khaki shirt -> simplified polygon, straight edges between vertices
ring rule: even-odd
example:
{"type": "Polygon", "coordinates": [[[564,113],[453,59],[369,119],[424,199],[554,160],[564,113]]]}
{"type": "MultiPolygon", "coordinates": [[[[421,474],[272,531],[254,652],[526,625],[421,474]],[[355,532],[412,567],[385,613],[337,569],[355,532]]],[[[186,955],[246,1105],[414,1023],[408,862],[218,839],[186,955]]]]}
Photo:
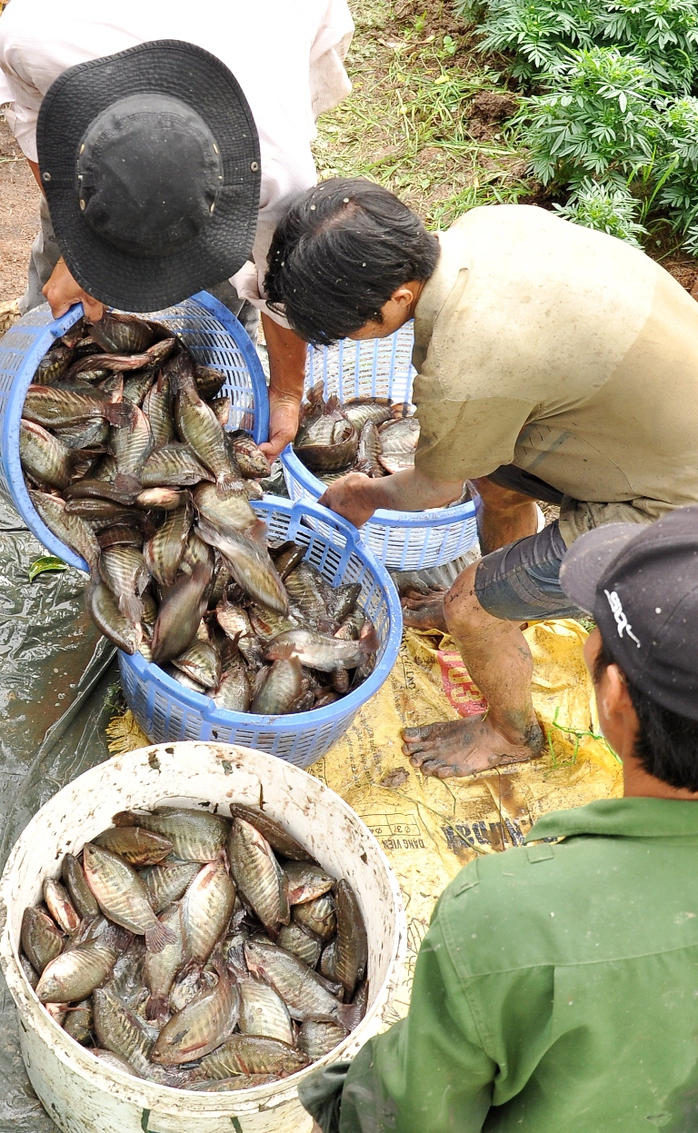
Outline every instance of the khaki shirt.
{"type": "Polygon", "coordinates": [[[564,493],[560,528],[567,545],[586,530],[609,521],[651,522],[675,507],[698,502],[698,305],[665,270],[637,249],[613,237],[578,226],[534,206],[491,206],[472,209],[440,237],[442,251],[437,267],[416,306],[414,363],[418,371],[413,394],[421,429],[416,465],[429,479],[444,481],[485,477],[501,465],[515,464],[564,493]]]}

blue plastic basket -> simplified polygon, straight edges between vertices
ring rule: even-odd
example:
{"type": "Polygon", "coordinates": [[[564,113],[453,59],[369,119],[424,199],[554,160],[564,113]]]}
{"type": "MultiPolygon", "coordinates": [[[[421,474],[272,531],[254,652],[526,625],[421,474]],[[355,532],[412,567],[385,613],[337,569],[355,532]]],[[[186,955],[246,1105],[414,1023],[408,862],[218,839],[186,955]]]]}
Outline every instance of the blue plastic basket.
{"type": "Polygon", "coordinates": [[[322,756],[346,731],[359,708],[381,687],[395,663],[402,635],[402,615],[398,596],[388,573],[359,539],[352,525],[315,504],[295,503],[271,496],[252,503],[256,512],[266,522],[270,539],[292,539],[307,548],[305,559],[317,567],[329,584],[361,583],[359,604],[375,625],[380,643],[376,666],[365,683],[332,705],[302,713],[280,716],[235,713],[218,708],[211,698],[186,689],[138,653],[131,655],[119,652],[121,678],[126,701],[143,730],[153,742],[188,740],[219,741],[257,748],[304,768],[322,756]],[[309,517],[314,523],[321,519],[327,537],[306,524],[309,517]]]}
{"type": "MultiPolygon", "coordinates": [[[[413,330],[411,322],[387,338],[361,341],[344,340],[334,346],[309,350],[306,371],[306,390],[322,379],[326,395],[336,394],[342,403],[357,396],[390,397],[395,403],[410,402],[415,371],[412,365],[413,330]]],[[[401,571],[419,570],[448,563],[471,549],[477,539],[475,502],[468,501],[452,507],[415,512],[394,511],[379,509],[361,529],[361,538],[388,568],[401,571]]],[[[292,500],[318,500],[326,487],[300,460],[289,445],[281,457],[287,489],[292,500]]]]}
{"type": "MultiPolygon", "coordinates": [[[[0,491],[47,550],[78,569],[88,571],[87,562],[53,535],[34,508],[27,491],[20,462],[19,445],[20,422],[26,393],[39,363],[53,343],[83,316],[82,305],[78,304],[60,319],[54,320],[46,305],[29,312],[0,339],[0,491]]],[[[258,443],[267,439],[269,419],[268,398],[264,374],[255,349],[242,325],[228,309],[207,292],[201,292],[179,304],[147,316],[158,320],[182,337],[198,362],[216,367],[228,376],[222,392],[230,397],[232,402],[230,428],[246,428],[258,443]]]]}

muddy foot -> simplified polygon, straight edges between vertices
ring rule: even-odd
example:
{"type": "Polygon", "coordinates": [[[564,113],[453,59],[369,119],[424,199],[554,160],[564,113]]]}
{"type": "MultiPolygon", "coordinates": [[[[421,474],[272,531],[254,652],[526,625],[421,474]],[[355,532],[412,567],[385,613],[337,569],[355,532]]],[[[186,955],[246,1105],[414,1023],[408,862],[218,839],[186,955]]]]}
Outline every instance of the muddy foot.
{"type": "Polygon", "coordinates": [[[402,598],[403,620],[405,625],[416,629],[437,629],[445,633],[447,632],[444,610],[444,598],[447,591],[433,591],[425,594],[413,591],[408,593],[402,598]]]}
{"type": "Polygon", "coordinates": [[[425,774],[441,778],[470,776],[492,768],[536,758],[541,754],[544,739],[542,731],[537,723],[531,729],[530,734],[520,743],[510,743],[494,729],[484,716],[403,729],[403,750],[412,764],[425,774]]]}

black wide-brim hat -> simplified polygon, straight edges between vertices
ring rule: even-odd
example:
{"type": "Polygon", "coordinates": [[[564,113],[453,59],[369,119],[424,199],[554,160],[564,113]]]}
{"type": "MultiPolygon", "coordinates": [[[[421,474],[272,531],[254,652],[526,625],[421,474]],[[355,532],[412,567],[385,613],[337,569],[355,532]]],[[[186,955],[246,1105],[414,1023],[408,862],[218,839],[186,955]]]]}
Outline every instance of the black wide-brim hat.
{"type": "Polygon", "coordinates": [[[261,172],[258,135],[250,109],[238,81],[220,60],[195,44],[163,39],[71,67],[55,80],[42,101],[37,128],[37,144],[41,177],[56,238],[68,268],[83,289],[101,302],[126,310],[145,311],[166,307],[231,276],[250,258],[258,219],[261,172]]]}

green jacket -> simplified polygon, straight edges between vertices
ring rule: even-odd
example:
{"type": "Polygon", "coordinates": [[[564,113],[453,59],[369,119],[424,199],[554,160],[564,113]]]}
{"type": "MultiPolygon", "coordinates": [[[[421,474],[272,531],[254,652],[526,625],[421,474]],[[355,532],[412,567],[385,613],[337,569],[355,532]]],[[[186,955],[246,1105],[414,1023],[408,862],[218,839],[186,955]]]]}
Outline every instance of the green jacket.
{"type": "Polygon", "coordinates": [[[698,803],[644,798],[596,801],[583,808],[546,815],[533,828],[528,840],[557,838],[565,841],[526,846],[479,858],[466,866],[441,896],[418,957],[409,1016],[364,1046],[354,1061],[312,1078],[301,1098],[328,1133],[624,1133],[647,1133],[656,1126],[666,1133],[694,1133],[698,1128],[698,803]]]}

